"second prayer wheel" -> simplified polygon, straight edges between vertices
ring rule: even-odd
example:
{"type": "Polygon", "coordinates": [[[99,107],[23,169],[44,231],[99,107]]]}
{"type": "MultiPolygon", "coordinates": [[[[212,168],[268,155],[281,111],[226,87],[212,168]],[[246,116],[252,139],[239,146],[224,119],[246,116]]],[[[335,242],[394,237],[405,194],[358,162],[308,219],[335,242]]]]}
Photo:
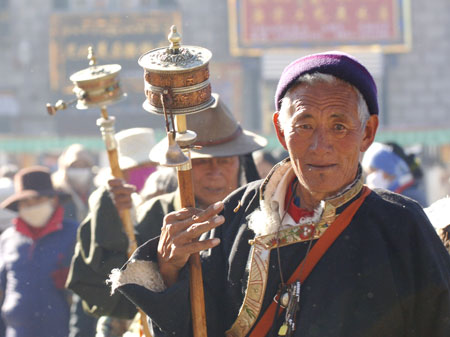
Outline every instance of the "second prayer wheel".
{"type": "Polygon", "coordinates": [[[119,83],[119,73],[121,69],[121,65],[116,64],[94,66],[77,72],[71,75],[70,79],[74,84],[74,88],[73,90],[78,99],[77,106],[78,109],[86,109],[92,106],[108,105],[119,100],[124,96],[119,83]]]}

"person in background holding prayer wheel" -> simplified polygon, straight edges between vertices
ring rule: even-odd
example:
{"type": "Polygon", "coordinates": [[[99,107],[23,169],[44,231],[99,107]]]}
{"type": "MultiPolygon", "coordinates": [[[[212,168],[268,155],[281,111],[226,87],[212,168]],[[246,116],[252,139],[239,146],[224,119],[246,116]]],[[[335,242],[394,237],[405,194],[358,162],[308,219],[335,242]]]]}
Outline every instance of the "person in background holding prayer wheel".
{"type": "MultiPolygon", "coordinates": [[[[152,128],[130,128],[118,132],[115,136],[118,146],[118,155],[119,165],[130,188],[135,192],[140,192],[149,176],[155,172],[157,164],[149,159],[148,152],[155,143],[154,132],[152,128]]],[[[109,221],[113,219],[121,226],[121,221],[118,213],[112,202],[111,195],[108,186],[102,185],[93,192],[89,198],[89,213],[80,226],[79,233],[79,238],[83,239],[91,235],[91,231],[96,232],[97,223],[103,221],[109,221]],[[98,217],[106,214],[110,214],[104,219],[98,217]]],[[[73,288],[75,293],[80,292],[84,295],[87,289],[77,283],[80,275],[88,274],[89,284],[94,283],[98,281],[104,284],[105,280],[98,280],[98,276],[91,268],[98,267],[98,260],[91,260],[90,256],[95,256],[97,251],[94,247],[92,254],[89,246],[84,250],[80,250],[81,239],[79,239],[74,258],[71,264],[71,268],[68,279],[68,288],[73,288]],[[86,255],[80,255],[81,252],[86,253],[86,255]]],[[[119,320],[116,322],[111,322],[102,317],[97,323],[96,319],[93,329],[92,336],[96,335],[96,329],[100,325],[103,330],[111,330],[113,326],[117,329],[124,329],[123,333],[127,328],[130,322],[126,320],[119,320]]],[[[136,223],[136,209],[143,200],[138,193],[133,193],[130,201],[131,215],[136,223]]],[[[71,324],[71,331],[74,335],[85,336],[80,334],[82,331],[78,324],[71,324]]],[[[98,310],[94,312],[87,310],[89,307],[85,302],[83,306],[88,313],[98,316],[103,313],[98,310]]],[[[115,244],[114,236],[105,236],[111,246],[115,244]]],[[[103,179],[106,185],[107,180],[113,178],[109,172],[109,177],[103,179]]],[[[80,305],[77,309],[78,313],[81,309],[82,300],[79,299],[80,305]]],[[[72,316],[71,320],[76,321],[72,316]]]]}
{"type": "MultiPolygon", "coordinates": [[[[197,133],[196,145],[201,145],[201,148],[194,148],[191,153],[193,166],[193,176],[197,205],[204,208],[224,198],[231,192],[245,183],[259,179],[251,155],[253,151],[263,148],[267,142],[264,138],[242,128],[219,96],[215,94],[216,102],[210,109],[187,116],[187,127],[197,133]]],[[[72,265],[72,272],[69,276],[68,287],[76,292],[83,298],[85,307],[89,307],[91,313],[130,319],[138,312],[133,304],[120,294],[110,295],[110,290],[105,282],[112,268],[119,267],[127,260],[128,241],[123,233],[117,211],[109,209],[104,208],[90,209],[96,220],[85,231],[81,230],[78,242],[76,256],[72,265]]],[[[137,240],[139,245],[160,234],[162,220],[167,213],[180,209],[179,193],[176,191],[171,193],[160,195],[145,202],[137,208],[138,221],[135,227],[137,240]]],[[[109,192],[117,209],[130,208],[134,188],[120,180],[114,179],[109,182],[109,192]]],[[[150,156],[151,160],[158,161],[163,154],[164,140],[153,147],[150,156]]]]}

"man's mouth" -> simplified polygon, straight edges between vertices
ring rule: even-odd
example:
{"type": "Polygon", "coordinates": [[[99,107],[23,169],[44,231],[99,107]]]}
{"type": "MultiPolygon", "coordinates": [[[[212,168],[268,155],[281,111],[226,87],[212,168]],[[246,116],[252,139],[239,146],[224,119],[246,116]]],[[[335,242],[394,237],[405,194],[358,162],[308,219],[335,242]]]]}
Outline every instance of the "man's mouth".
{"type": "Polygon", "coordinates": [[[326,170],[335,168],[338,165],[336,164],[321,164],[315,163],[313,164],[307,164],[306,166],[309,172],[310,171],[314,170],[317,171],[324,171],[326,170]]]}
{"type": "Polygon", "coordinates": [[[204,189],[210,193],[219,194],[219,193],[223,193],[224,189],[223,187],[205,187],[204,189]]]}

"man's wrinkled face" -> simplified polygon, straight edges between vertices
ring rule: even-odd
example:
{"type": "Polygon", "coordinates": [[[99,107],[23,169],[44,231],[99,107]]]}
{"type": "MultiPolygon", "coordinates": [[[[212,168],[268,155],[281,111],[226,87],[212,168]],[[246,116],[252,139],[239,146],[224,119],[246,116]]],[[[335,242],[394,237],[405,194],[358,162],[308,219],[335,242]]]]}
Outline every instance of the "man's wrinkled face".
{"type": "Polygon", "coordinates": [[[299,84],[291,88],[286,95],[291,103],[286,110],[282,108],[283,118],[279,117],[279,113],[274,113],[274,120],[279,140],[288,151],[296,174],[302,187],[310,192],[324,196],[331,196],[353,181],[357,173],[360,152],[366,150],[373,140],[378,122],[376,115],[370,117],[365,128],[362,127],[358,114],[358,96],[356,90],[347,83],[340,81],[333,83],[321,81],[311,85],[299,84]],[[281,119],[283,125],[278,125],[281,119]]]}
{"type": "Polygon", "coordinates": [[[205,207],[224,199],[227,195],[238,187],[239,160],[238,156],[233,156],[231,157],[201,158],[193,159],[192,164],[193,169],[192,171],[195,197],[198,202],[203,205],[197,205],[205,207]]]}

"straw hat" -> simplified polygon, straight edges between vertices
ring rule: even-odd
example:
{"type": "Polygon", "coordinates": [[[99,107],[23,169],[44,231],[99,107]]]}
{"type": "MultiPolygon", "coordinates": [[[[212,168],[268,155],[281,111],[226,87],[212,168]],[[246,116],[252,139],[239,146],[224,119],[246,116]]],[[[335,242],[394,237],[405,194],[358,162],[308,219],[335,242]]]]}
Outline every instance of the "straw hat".
{"type": "MultiPolygon", "coordinates": [[[[206,110],[192,114],[186,115],[187,125],[187,129],[193,131],[198,135],[194,145],[200,145],[202,149],[191,149],[191,159],[199,158],[222,157],[241,155],[247,154],[267,146],[267,140],[263,137],[242,128],[225,104],[219,99],[219,95],[213,93],[215,100],[215,104],[206,110]]],[[[154,161],[159,161],[159,158],[165,155],[165,150],[167,147],[167,138],[163,138],[150,152],[150,158],[154,161]]]]}
{"type": "Polygon", "coordinates": [[[15,193],[2,202],[0,206],[2,208],[6,208],[13,211],[17,211],[17,205],[19,201],[34,197],[45,196],[51,197],[55,196],[64,197],[62,198],[70,197],[66,193],[54,189],[49,171],[47,168],[40,166],[34,166],[22,169],[14,176],[15,193]]]}
{"type": "Polygon", "coordinates": [[[118,143],[118,147],[119,165],[122,170],[141,165],[147,163],[151,163],[149,156],[150,149],[155,145],[154,131],[150,128],[130,128],[116,133],[115,137],[118,143]]]}

